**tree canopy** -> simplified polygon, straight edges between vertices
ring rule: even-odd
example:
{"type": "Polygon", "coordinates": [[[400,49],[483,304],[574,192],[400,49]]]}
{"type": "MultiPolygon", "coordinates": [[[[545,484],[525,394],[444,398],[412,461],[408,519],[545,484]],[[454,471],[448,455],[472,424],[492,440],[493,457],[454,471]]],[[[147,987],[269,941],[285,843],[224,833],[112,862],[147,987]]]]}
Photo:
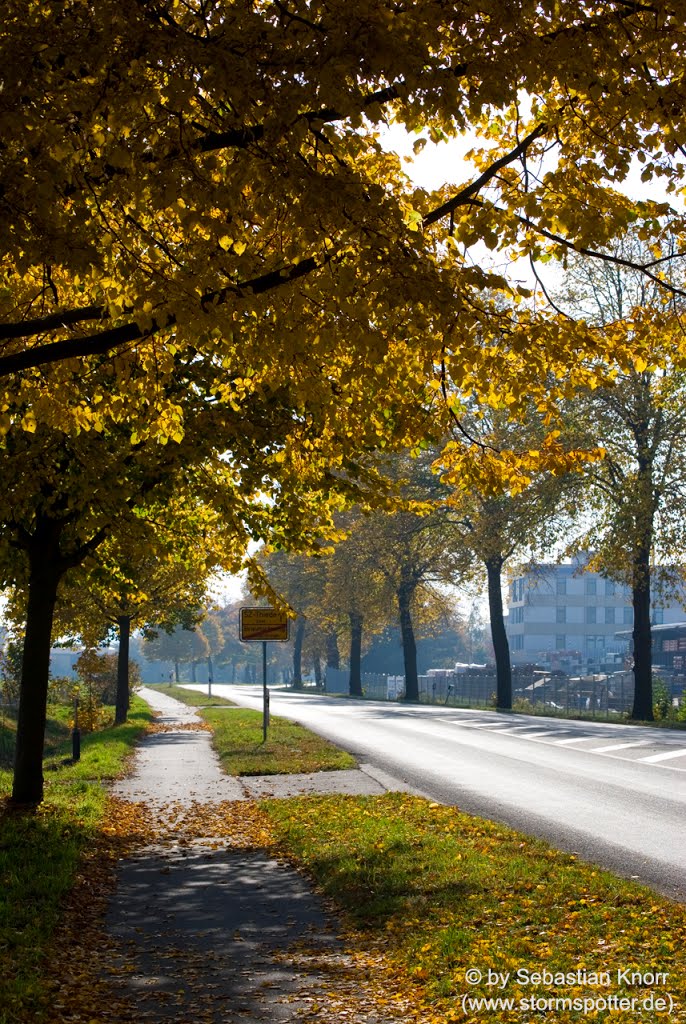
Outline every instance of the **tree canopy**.
{"type": "MultiPolygon", "coordinates": [[[[661,232],[665,204],[634,202],[616,189],[639,159],[645,180],[660,176],[675,195],[683,187],[684,27],[679,7],[668,2],[566,0],[472,3],[305,0],[251,3],[205,0],[97,3],[9,0],[0,30],[2,77],[0,368],[5,390],[0,429],[19,417],[29,430],[34,418],[80,430],[97,429],[104,419],[147,410],[148,430],[173,440],[184,430],[184,403],[163,388],[181,363],[193,363],[207,393],[234,410],[249,432],[251,402],[266,406],[285,387],[304,422],[317,425],[315,444],[327,451],[334,433],[343,447],[383,442],[389,433],[409,429],[429,401],[424,384],[450,378],[457,387],[509,408],[542,393],[542,377],[594,374],[584,363],[596,344],[592,329],[525,304],[497,308],[483,289],[508,288],[504,280],[473,260],[475,242],[534,260],[596,250],[632,222],[647,236],[661,232]],[[415,188],[379,140],[378,127],[391,118],[417,133],[417,146],[474,129],[478,137],[471,168],[433,193],[415,188]],[[93,358],[107,357],[117,387],[84,404],[80,388],[93,358]]],[[[616,358],[629,362],[638,354],[619,337],[608,340],[616,358]]],[[[659,256],[641,261],[643,273],[663,278],[659,256]]],[[[669,226],[678,238],[684,222],[675,212],[669,226]]]]}

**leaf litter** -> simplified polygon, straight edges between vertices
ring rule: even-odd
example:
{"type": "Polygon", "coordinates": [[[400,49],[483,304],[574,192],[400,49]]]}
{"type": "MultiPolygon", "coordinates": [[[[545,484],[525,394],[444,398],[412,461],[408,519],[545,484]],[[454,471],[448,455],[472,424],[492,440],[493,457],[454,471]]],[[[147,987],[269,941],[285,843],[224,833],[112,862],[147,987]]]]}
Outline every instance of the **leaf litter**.
{"type": "MultiPolygon", "coordinates": [[[[64,906],[63,919],[46,972],[48,993],[41,1015],[46,1024],[128,1024],[162,1020],[188,1024],[212,1024],[254,1020],[326,1022],[336,1024],[365,1020],[373,1024],[420,1021],[419,1011],[386,960],[382,947],[370,942],[366,951],[354,947],[360,936],[338,934],[333,948],[300,939],[287,949],[268,950],[269,970],[257,985],[258,997],[227,1004],[224,988],[226,964],[219,954],[171,945],[153,951],[154,958],[168,964],[163,976],[152,973],[141,979],[140,953],[143,927],[127,942],[110,935],[105,921],[109,904],[116,899],[117,867],[123,859],[169,858],[187,851],[236,851],[262,854],[292,869],[292,862],[281,853],[269,819],[254,801],[141,803],[110,797],[107,817],[100,836],[83,859],[76,882],[64,906]],[[294,992],[282,983],[285,975],[299,978],[294,992]],[[135,995],[126,979],[136,980],[135,995]],[[173,977],[174,987],[159,987],[173,977]]],[[[247,980],[261,964],[248,961],[235,970],[247,980]]],[[[237,932],[232,941],[241,944],[244,938],[237,932]]],[[[340,923],[332,916],[333,926],[341,933],[340,923]]],[[[24,1020],[36,1019],[34,1012],[24,1020]]]]}

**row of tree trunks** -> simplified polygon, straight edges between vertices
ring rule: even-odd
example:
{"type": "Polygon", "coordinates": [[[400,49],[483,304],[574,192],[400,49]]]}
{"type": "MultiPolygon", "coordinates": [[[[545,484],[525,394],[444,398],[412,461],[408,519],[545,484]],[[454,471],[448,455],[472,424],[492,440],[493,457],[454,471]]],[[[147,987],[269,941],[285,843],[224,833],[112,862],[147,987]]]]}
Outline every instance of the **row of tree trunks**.
{"type": "Polygon", "coordinates": [[[505,627],[502,596],[502,579],[503,559],[499,556],[494,556],[486,560],[489,608],[492,640],[496,666],[496,701],[498,710],[512,710],[512,675],[509,645],[505,627]]]}
{"type": "Polygon", "coordinates": [[[647,534],[635,549],[633,561],[632,602],[633,610],[634,694],[632,718],[637,720],[652,721],[654,717],[652,683],[652,642],[650,617],[651,603],[651,569],[650,562],[651,540],[647,534]]]}
{"type": "Polygon", "coordinates": [[[405,674],[405,694],[404,699],[409,702],[419,702],[419,693],[416,642],[411,610],[411,605],[416,587],[411,581],[403,581],[399,587],[396,595],[397,599],[402,643],[405,674]]]}
{"type": "Polygon", "coordinates": [[[330,630],[326,635],[325,639],[326,649],[326,659],[327,667],[338,670],[340,667],[340,657],[338,645],[338,638],[335,630],[330,630]]]}
{"type": "Polygon", "coordinates": [[[300,615],[296,621],[296,626],[294,639],[293,660],[293,678],[292,683],[294,687],[301,688],[303,684],[302,675],[302,655],[306,626],[306,620],[304,616],[300,615]]]}
{"type": "Polygon", "coordinates": [[[117,618],[119,634],[119,644],[117,664],[117,685],[115,709],[115,724],[121,724],[126,721],[130,705],[129,676],[129,656],[130,648],[131,616],[123,615],[117,618]]]}
{"type": "Polygon", "coordinates": [[[363,615],[357,612],[349,612],[350,630],[350,669],[349,690],[350,696],[362,697],[361,662],[363,623],[363,615]]]}
{"type": "Polygon", "coordinates": [[[16,804],[37,805],[43,801],[43,759],[53,619],[58,586],[62,573],[55,559],[55,544],[59,545],[59,532],[52,544],[35,541],[28,550],[30,574],[21,677],[12,799],[16,804]]]}

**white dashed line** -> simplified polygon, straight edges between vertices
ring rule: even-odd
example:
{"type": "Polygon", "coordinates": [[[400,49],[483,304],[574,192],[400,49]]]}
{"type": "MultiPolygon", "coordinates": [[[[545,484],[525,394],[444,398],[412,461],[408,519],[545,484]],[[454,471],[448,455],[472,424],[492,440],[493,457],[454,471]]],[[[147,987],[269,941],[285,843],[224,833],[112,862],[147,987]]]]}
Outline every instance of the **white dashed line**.
{"type": "Polygon", "coordinates": [[[656,763],[670,759],[686,756],[686,749],[681,749],[676,751],[672,751],[638,759],[643,763],[656,763]]]}
{"type": "Polygon", "coordinates": [[[507,725],[505,723],[476,722],[465,722],[462,720],[450,720],[455,724],[459,725],[464,728],[500,729],[507,725]]]}
{"type": "MultiPolygon", "coordinates": [[[[604,745],[597,747],[589,747],[582,753],[606,754],[643,747],[656,745],[655,739],[616,743],[607,743],[612,737],[587,735],[556,738],[558,730],[548,730],[538,731],[536,726],[528,725],[513,725],[508,722],[469,722],[459,719],[451,719],[451,723],[464,728],[488,731],[500,736],[512,735],[516,738],[538,740],[545,738],[549,745],[568,746],[575,744],[605,741],[604,745]]],[[[679,749],[633,759],[633,763],[658,764],[664,761],[686,757],[686,748],[679,749]]],[[[675,766],[675,770],[684,770],[675,766]]]]}
{"type": "Polygon", "coordinates": [[[642,746],[650,745],[650,741],[642,740],[644,741],[637,741],[625,743],[609,745],[598,748],[591,748],[589,752],[598,753],[603,753],[613,751],[642,746]]]}
{"type": "Polygon", "coordinates": [[[560,745],[566,745],[588,741],[590,741],[594,738],[590,736],[584,736],[580,737],[576,737],[558,740],[554,741],[560,745]]]}

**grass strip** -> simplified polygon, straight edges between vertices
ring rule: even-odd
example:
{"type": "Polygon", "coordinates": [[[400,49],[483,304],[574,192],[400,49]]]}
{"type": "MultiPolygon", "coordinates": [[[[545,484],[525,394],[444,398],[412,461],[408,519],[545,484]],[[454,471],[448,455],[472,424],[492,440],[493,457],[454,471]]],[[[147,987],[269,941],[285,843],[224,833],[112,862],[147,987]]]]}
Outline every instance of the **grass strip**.
{"type": "MultiPolygon", "coordinates": [[[[46,750],[50,752],[46,765],[44,803],[33,812],[15,812],[7,802],[0,803],[0,1024],[39,1017],[49,998],[46,978],[41,973],[61,916],[63,901],[73,887],[82,856],[101,836],[105,820],[107,795],[100,781],[120,775],[139,738],[153,717],[141,698],[134,698],[128,723],[82,736],[81,761],[75,765],[63,763],[71,751],[69,708],[50,706],[46,750]]],[[[11,792],[11,773],[3,770],[0,774],[0,797],[11,792]]]]}
{"type": "Polygon", "coordinates": [[[150,685],[146,684],[147,688],[170,697],[188,706],[196,707],[235,706],[234,702],[228,699],[218,696],[213,695],[209,698],[207,694],[197,690],[190,690],[182,686],[169,686],[165,684],[156,684],[150,685]]]}
{"type": "Polygon", "coordinates": [[[262,802],[286,854],[306,869],[321,890],[343,914],[352,948],[383,948],[424,1023],[453,1020],[515,1022],[537,1019],[563,1022],[589,1019],[636,1024],[636,1019],[686,1021],[686,907],[554,849],[543,842],[448,807],[400,793],[374,797],[312,797],[262,802]],[[597,1012],[574,1004],[574,1000],[608,1000],[635,999],[633,1006],[597,1004],[597,1012]],[[463,999],[494,999],[513,999],[513,1007],[464,1004],[463,999]],[[562,1001],[545,1010],[520,1003],[530,999],[562,1001]],[[655,1000],[672,998],[671,1012],[655,1010],[655,1000]]]}
{"type": "Polygon", "coordinates": [[[213,745],[219,756],[222,767],[229,775],[240,776],[304,773],[355,768],[357,763],[351,755],[294,722],[278,717],[271,717],[267,741],[263,743],[262,712],[237,708],[229,714],[216,710],[204,710],[200,714],[213,730],[213,745]]]}

